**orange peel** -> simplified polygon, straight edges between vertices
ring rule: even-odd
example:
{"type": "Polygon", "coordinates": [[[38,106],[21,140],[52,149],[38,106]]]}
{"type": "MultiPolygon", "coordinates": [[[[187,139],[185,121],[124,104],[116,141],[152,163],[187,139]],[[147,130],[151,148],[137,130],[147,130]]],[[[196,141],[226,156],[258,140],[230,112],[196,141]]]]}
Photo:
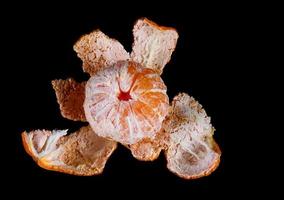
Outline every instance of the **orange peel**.
{"type": "Polygon", "coordinates": [[[73,48],[77,53],[78,57],[83,61],[83,70],[91,75],[93,75],[97,72],[106,68],[107,67],[112,65],[121,60],[125,60],[129,59],[129,55],[121,44],[116,40],[109,37],[99,30],[95,30],[89,34],[82,36],[75,44],[73,48]]]}
{"type": "Polygon", "coordinates": [[[161,26],[145,18],[138,20],[134,26],[133,31],[134,38],[134,42],[132,48],[131,59],[136,62],[139,63],[145,67],[150,68],[156,70],[160,74],[162,73],[164,66],[170,61],[172,53],[175,49],[178,37],[178,33],[174,28],[170,27],[161,26]]]}
{"type": "Polygon", "coordinates": [[[117,148],[117,143],[100,137],[93,133],[92,129],[88,125],[87,127],[83,127],[78,131],[75,132],[70,135],[66,136],[68,130],[56,130],[52,131],[42,130],[38,130],[27,133],[28,132],[22,132],[22,137],[23,145],[26,151],[37,163],[41,167],[48,170],[57,171],[69,174],[85,176],[96,175],[102,173],[106,162],[112,153],[117,148]]]}
{"type": "Polygon", "coordinates": [[[66,80],[54,80],[52,81],[52,85],[56,95],[57,101],[60,107],[60,109],[62,116],[68,119],[75,121],[86,121],[86,120],[83,108],[83,104],[85,97],[85,86],[86,82],[79,83],[74,80],[70,78],[66,80]]]}
{"type": "Polygon", "coordinates": [[[164,130],[163,128],[156,134],[154,139],[148,138],[146,138],[134,144],[128,146],[134,158],[135,158],[141,161],[152,161],[156,160],[159,156],[162,150],[167,149],[167,145],[166,143],[168,135],[164,130]]]}
{"type": "Polygon", "coordinates": [[[217,167],[220,161],[221,152],[217,144],[213,138],[214,129],[210,122],[210,119],[200,104],[192,97],[184,93],[181,93],[175,97],[172,103],[172,109],[164,124],[164,128],[169,136],[169,140],[167,142],[168,147],[165,153],[168,162],[167,166],[169,170],[183,178],[190,179],[194,179],[211,174],[217,167]]]}

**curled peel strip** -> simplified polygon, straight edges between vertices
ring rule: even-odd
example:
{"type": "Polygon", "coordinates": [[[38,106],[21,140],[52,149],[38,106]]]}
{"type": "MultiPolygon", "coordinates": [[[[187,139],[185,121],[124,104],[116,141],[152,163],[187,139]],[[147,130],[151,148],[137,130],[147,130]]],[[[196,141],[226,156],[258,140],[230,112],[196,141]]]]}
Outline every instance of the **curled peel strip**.
{"type": "Polygon", "coordinates": [[[217,167],[220,161],[221,152],[216,142],[214,141],[213,136],[214,129],[210,123],[210,119],[200,104],[196,100],[183,92],[175,97],[172,103],[172,110],[169,115],[164,124],[164,130],[169,134],[168,147],[165,152],[166,158],[168,162],[167,166],[169,170],[183,178],[190,179],[194,179],[211,174],[217,167]]]}
{"type": "Polygon", "coordinates": [[[89,126],[83,127],[78,131],[66,136],[68,130],[56,130],[52,131],[42,130],[38,130],[27,133],[28,132],[22,132],[22,139],[24,147],[27,152],[37,163],[41,167],[48,170],[57,171],[69,174],[88,176],[102,173],[104,167],[106,162],[112,153],[117,148],[117,143],[100,137],[95,134],[89,126]]]}
{"type": "Polygon", "coordinates": [[[175,49],[178,37],[178,33],[174,28],[168,27],[160,26],[153,22],[145,18],[143,19],[139,19],[134,26],[133,30],[134,40],[133,46],[132,48],[131,59],[136,62],[141,64],[145,67],[150,68],[156,70],[160,74],[161,74],[166,64],[170,61],[172,53],[175,49]]]}

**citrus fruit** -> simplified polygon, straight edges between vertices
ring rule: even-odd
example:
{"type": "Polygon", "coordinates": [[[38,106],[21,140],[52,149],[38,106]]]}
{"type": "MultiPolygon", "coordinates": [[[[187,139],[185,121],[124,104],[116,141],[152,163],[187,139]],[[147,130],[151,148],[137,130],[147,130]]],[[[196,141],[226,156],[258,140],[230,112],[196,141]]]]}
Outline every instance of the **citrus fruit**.
{"type": "Polygon", "coordinates": [[[156,133],[160,130],[163,121],[168,112],[169,103],[167,94],[166,93],[166,87],[161,78],[154,70],[145,68],[134,62],[130,61],[122,61],[98,73],[90,78],[86,85],[86,90],[84,106],[85,114],[88,121],[93,129],[99,136],[106,137],[125,144],[133,144],[144,138],[154,138],[156,133]]]}

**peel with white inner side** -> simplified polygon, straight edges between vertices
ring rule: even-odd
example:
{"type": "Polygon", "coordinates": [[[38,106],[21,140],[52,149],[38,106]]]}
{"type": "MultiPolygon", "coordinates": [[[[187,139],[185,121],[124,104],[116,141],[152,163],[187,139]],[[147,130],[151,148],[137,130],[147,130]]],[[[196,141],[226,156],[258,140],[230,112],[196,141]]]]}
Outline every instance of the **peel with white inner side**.
{"type": "Polygon", "coordinates": [[[213,138],[214,129],[210,122],[210,118],[206,114],[201,105],[191,97],[185,93],[181,93],[175,97],[172,103],[172,109],[170,114],[164,124],[165,131],[169,134],[168,149],[166,150],[167,166],[169,170],[181,177],[188,179],[196,178],[208,175],[216,169],[220,161],[221,152],[217,144],[213,138]]]}
{"type": "Polygon", "coordinates": [[[89,126],[83,127],[78,131],[67,136],[67,130],[53,130],[55,131],[38,130],[27,133],[28,132],[22,132],[22,139],[24,147],[27,152],[37,163],[41,167],[45,169],[77,175],[87,176],[99,174],[102,172],[106,162],[112,153],[117,148],[117,143],[100,137],[95,134],[89,126]]]}
{"type": "Polygon", "coordinates": [[[74,49],[77,53],[78,57],[83,61],[83,70],[91,75],[91,76],[97,73],[97,72],[106,68],[121,60],[125,60],[129,59],[129,54],[120,43],[116,40],[109,37],[99,30],[94,31],[81,37],[74,45],[74,49]]]}
{"type": "Polygon", "coordinates": [[[130,56],[132,60],[140,64],[145,67],[150,68],[156,71],[161,74],[165,66],[170,60],[173,52],[176,46],[178,35],[177,31],[173,28],[169,27],[160,26],[153,22],[145,18],[138,20],[134,26],[133,30],[134,40],[133,46],[132,48],[132,52],[130,56]]]}

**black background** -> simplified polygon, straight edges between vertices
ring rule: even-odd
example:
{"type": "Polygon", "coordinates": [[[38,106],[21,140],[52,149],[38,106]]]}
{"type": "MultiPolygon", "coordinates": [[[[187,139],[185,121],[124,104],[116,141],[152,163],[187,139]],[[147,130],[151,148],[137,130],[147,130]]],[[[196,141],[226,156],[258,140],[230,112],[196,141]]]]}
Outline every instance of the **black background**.
{"type": "Polygon", "coordinates": [[[238,108],[235,95],[238,91],[238,86],[235,81],[238,77],[239,69],[236,58],[231,58],[234,53],[233,47],[237,39],[234,28],[235,20],[230,13],[234,11],[232,6],[213,4],[205,4],[200,6],[186,5],[170,5],[166,8],[149,4],[133,6],[133,8],[122,7],[108,2],[104,5],[93,2],[93,4],[88,3],[62,5],[52,4],[17,4],[11,7],[11,11],[6,22],[9,37],[3,40],[8,46],[6,60],[8,64],[7,74],[12,74],[12,79],[8,78],[6,92],[10,98],[5,99],[10,105],[5,126],[9,127],[9,132],[13,142],[13,155],[8,158],[12,160],[8,168],[13,171],[8,175],[14,187],[21,188],[26,186],[43,190],[54,186],[58,190],[63,187],[72,192],[83,191],[97,193],[110,188],[108,194],[113,195],[127,195],[129,191],[147,195],[153,193],[160,195],[177,194],[194,195],[221,195],[225,190],[234,188],[232,184],[233,174],[238,174],[233,169],[229,159],[232,152],[228,145],[237,131],[233,127],[232,117],[238,108]],[[81,69],[81,62],[73,50],[73,45],[81,35],[86,34],[97,28],[101,29],[104,33],[120,41],[124,46],[126,50],[131,51],[133,23],[141,17],[146,17],[161,25],[175,27],[179,34],[178,44],[170,62],[165,68],[162,77],[168,88],[168,94],[171,99],[180,92],[185,92],[191,95],[201,103],[210,117],[213,125],[216,129],[215,138],[222,151],[222,156],[220,165],[214,173],[209,176],[195,180],[184,180],[172,174],[166,167],[166,161],[162,153],[155,162],[143,162],[135,160],[129,151],[121,146],[115,151],[107,163],[103,174],[95,177],[78,177],[45,170],[38,167],[24,151],[21,142],[20,133],[25,130],[44,129],[62,129],[77,130],[83,123],[73,122],[61,117],[60,113],[50,81],[56,79],[72,77],[79,81],[88,79],[81,69]]]}

